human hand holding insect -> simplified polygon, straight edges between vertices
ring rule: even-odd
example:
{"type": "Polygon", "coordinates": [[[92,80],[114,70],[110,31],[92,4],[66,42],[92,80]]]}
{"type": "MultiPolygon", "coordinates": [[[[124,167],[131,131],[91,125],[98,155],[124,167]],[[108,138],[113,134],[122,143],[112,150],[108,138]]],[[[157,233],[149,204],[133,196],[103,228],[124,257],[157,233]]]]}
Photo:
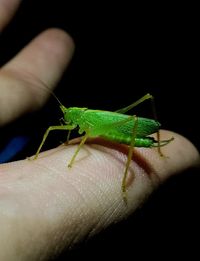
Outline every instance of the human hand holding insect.
{"type": "MultiPolygon", "coordinates": [[[[135,161],[130,163],[130,167],[134,169],[134,182],[130,181],[128,195],[129,205],[125,206],[121,196],[121,182],[128,151],[126,146],[107,142],[103,144],[102,140],[85,145],[80,151],[77,157],[76,162],[69,171],[67,165],[78,145],[60,146],[52,150],[41,153],[39,158],[34,161],[24,160],[0,165],[0,209],[1,213],[0,250],[0,260],[7,260],[16,255],[16,248],[20,259],[38,260],[42,257],[49,257],[57,251],[61,252],[64,248],[69,247],[74,238],[78,241],[90,234],[91,235],[112,223],[121,220],[134,211],[153,190],[154,184],[149,178],[149,174],[156,174],[161,182],[170,176],[194,164],[198,156],[196,149],[189,141],[177,134],[166,131],[161,131],[161,140],[168,140],[173,136],[175,140],[163,148],[163,152],[167,157],[163,160],[155,149],[147,149],[143,148],[134,150],[135,161]]],[[[6,124],[24,113],[44,104],[49,93],[45,94],[40,85],[39,79],[53,89],[60,78],[71,57],[73,50],[73,43],[70,37],[62,31],[53,29],[42,33],[1,69],[0,74],[0,124],[6,124]]],[[[4,26],[12,15],[11,9],[4,10],[4,16],[1,16],[0,29],[4,26]]],[[[17,5],[19,1],[5,0],[7,4],[17,5]]],[[[3,10],[3,1],[0,1],[0,11],[3,10]]]]}

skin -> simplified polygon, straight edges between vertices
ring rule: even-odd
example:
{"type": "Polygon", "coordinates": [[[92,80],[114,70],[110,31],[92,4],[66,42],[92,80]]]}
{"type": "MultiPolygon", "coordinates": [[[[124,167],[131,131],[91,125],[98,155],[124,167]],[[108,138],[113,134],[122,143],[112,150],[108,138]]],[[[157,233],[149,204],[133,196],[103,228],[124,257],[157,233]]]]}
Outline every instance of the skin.
{"type": "MultiPolygon", "coordinates": [[[[66,166],[76,148],[77,141],[68,146],[61,145],[57,148],[41,153],[38,159],[34,161],[25,160],[0,165],[0,260],[47,260],[51,256],[61,252],[65,248],[72,246],[86,236],[91,236],[113,223],[125,218],[137,208],[150,194],[154,188],[171,176],[193,166],[199,159],[199,155],[195,147],[186,139],[178,134],[167,131],[161,131],[161,139],[167,139],[172,136],[176,139],[164,148],[163,152],[167,157],[163,158],[158,155],[156,149],[136,149],[134,155],[136,162],[132,162],[130,167],[134,169],[134,180],[131,172],[128,179],[128,206],[124,204],[121,193],[121,185],[127,148],[122,145],[107,143],[97,140],[84,146],[77,157],[77,162],[70,170],[66,166]]],[[[74,46],[73,42],[69,35],[59,29],[49,29],[38,36],[15,57],[0,70],[0,124],[4,125],[32,109],[37,109],[43,105],[48,97],[48,93],[44,93],[40,88],[40,81],[44,82],[53,90],[69,62],[73,52],[74,46]]],[[[1,31],[11,18],[20,1],[14,0],[0,0],[0,25],[1,31]]]]}

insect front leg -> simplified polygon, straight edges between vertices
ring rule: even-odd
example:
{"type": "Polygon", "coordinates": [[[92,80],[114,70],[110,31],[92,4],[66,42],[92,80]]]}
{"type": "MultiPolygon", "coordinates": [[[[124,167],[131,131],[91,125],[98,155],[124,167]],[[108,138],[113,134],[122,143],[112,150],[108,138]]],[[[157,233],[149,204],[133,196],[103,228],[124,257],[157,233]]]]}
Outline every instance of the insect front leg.
{"type": "Polygon", "coordinates": [[[77,126],[71,125],[60,125],[62,126],[58,125],[60,126],[50,126],[46,131],[44,135],[41,143],[34,157],[34,159],[37,159],[40,152],[48,136],[50,131],[55,130],[69,130],[69,131],[74,129],[77,126]]]}

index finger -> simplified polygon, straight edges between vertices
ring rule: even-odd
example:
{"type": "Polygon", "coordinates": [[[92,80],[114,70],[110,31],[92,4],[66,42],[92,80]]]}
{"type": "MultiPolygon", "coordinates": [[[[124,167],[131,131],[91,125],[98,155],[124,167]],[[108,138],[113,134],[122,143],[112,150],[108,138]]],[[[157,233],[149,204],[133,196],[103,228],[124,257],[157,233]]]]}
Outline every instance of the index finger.
{"type": "Polygon", "coordinates": [[[81,150],[73,166],[69,171],[67,164],[73,155],[77,145],[61,146],[53,150],[42,153],[37,160],[30,161],[26,160],[0,165],[1,201],[2,222],[0,237],[0,256],[13,257],[16,250],[20,248],[20,257],[24,260],[31,256],[35,260],[44,255],[49,256],[67,247],[71,247],[83,238],[90,237],[112,224],[124,219],[137,208],[148,197],[155,187],[153,182],[143,165],[138,163],[143,159],[147,165],[151,165],[152,174],[157,174],[161,182],[168,177],[194,165],[199,159],[199,154],[193,145],[183,137],[177,134],[162,131],[161,136],[168,138],[174,136],[175,140],[164,148],[165,158],[159,156],[155,149],[136,149],[140,160],[131,162],[131,167],[134,171],[134,177],[128,186],[128,205],[124,204],[121,189],[121,183],[126,155],[118,150],[95,144],[85,145],[81,150]],[[17,238],[13,236],[13,228],[16,234],[17,238]]]}

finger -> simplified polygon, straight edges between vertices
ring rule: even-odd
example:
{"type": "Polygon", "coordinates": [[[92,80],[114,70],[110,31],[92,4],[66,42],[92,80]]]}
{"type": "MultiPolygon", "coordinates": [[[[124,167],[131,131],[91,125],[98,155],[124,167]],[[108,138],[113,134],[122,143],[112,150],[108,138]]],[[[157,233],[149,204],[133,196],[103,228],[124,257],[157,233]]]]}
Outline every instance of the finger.
{"type": "Polygon", "coordinates": [[[0,33],[2,30],[7,24],[10,20],[14,14],[17,8],[21,2],[21,0],[0,0],[0,33]]]}
{"type": "Polygon", "coordinates": [[[124,203],[121,190],[121,185],[126,158],[125,154],[118,150],[95,144],[85,145],[80,151],[74,164],[71,169],[67,169],[67,164],[73,155],[77,145],[62,146],[40,154],[39,159],[31,161],[27,160],[1,165],[0,169],[1,173],[0,179],[1,189],[1,212],[5,214],[1,217],[0,236],[0,255],[12,256],[14,251],[20,254],[18,260],[38,260],[62,251],[64,247],[69,247],[86,237],[91,236],[114,222],[118,222],[132,212],[144,201],[154,188],[154,182],[151,178],[155,174],[162,180],[195,164],[199,157],[197,150],[190,142],[178,134],[167,132],[161,132],[167,138],[174,136],[175,140],[166,146],[163,152],[167,157],[154,156],[158,153],[153,149],[137,149],[138,159],[132,163],[130,175],[135,175],[128,185],[128,205],[124,203]],[[153,173],[148,173],[149,169],[153,173]]]}
{"type": "Polygon", "coordinates": [[[46,85],[52,89],[61,77],[71,58],[74,47],[73,42],[69,35],[63,31],[58,29],[49,29],[38,36],[15,57],[1,69],[0,74],[0,124],[4,124],[14,119],[27,111],[36,109],[44,103],[50,94],[48,90],[43,86],[46,85]]]}
{"type": "Polygon", "coordinates": [[[175,174],[182,172],[183,170],[192,167],[191,163],[195,165],[200,163],[200,159],[199,154],[195,147],[185,138],[181,136],[176,133],[165,131],[167,130],[161,130],[161,140],[167,140],[174,137],[174,140],[167,145],[160,148],[163,154],[162,158],[156,150],[150,152],[146,149],[139,149],[143,156],[148,158],[148,164],[151,164],[152,169],[155,169],[158,176],[161,182],[165,181],[166,179],[175,174]]]}

